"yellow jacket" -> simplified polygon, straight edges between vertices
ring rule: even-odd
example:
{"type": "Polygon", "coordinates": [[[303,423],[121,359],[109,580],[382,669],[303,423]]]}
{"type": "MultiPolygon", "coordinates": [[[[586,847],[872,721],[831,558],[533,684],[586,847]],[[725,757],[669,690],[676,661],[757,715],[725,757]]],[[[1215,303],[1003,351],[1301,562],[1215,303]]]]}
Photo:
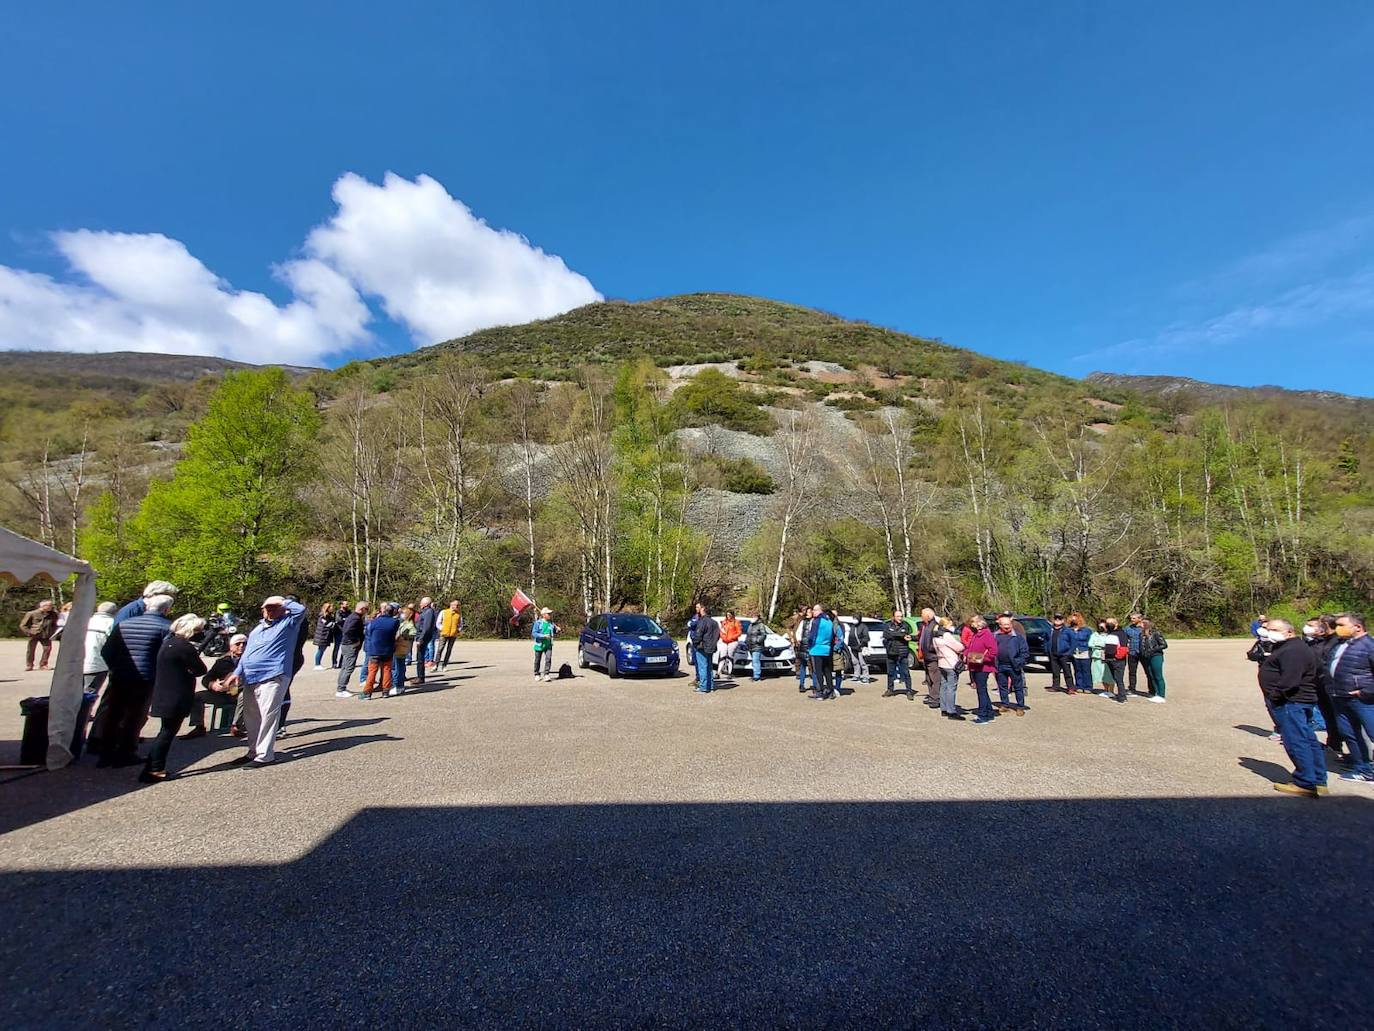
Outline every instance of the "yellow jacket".
{"type": "Polygon", "coordinates": [[[439,621],[439,634],[443,637],[454,637],[458,636],[461,619],[461,613],[450,608],[446,608],[440,612],[439,621]]]}

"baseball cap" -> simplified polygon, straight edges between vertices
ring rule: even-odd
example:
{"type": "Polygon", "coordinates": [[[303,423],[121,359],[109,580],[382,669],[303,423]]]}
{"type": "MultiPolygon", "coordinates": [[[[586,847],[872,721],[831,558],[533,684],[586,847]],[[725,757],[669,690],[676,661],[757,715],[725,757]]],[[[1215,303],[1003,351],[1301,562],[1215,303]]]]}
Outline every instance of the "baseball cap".
{"type": "Polygon", "coordinates": [[[286,599],[282,596],[278,595],[274,595],[266,598],[262,603],[262,607],[267,607],[271,606],[280,607],[286,605],[286,599]]]}

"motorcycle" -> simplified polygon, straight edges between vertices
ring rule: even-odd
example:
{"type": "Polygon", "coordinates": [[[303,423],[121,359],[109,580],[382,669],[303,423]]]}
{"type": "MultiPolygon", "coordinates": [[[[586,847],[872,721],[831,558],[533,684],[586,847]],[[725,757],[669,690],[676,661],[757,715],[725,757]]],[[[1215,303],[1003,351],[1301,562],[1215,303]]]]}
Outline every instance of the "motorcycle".
{"type": "Polygon", "coordinates": [[[209,618],[201,632],[191,640],[202,655],[215,658],[228,653],[230,640],[238,631],[238,627],[230,620],[218,614],[209,618]]]}

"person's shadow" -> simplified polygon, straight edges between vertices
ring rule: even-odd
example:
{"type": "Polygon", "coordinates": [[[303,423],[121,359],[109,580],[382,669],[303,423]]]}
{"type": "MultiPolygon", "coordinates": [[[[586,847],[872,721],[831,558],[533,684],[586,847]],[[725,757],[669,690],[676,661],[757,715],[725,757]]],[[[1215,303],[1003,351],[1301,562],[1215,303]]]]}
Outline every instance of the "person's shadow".
{"type": "Polygon", "coordinates": [[[1271,731],[1252,725],[1241,724],[1235,725],[1234,729],[1242,731],[1261,737],[1269,738],[1271,731]]]}
{"type": "Polygon", "coordinates": [[[1284,767],[1274,762],[1246,757],[1239,757],[1239,765],[1249,771],[1268,780],[1273,783],[1285,783],[1291,780],[1290,772],[1284,767]]]}

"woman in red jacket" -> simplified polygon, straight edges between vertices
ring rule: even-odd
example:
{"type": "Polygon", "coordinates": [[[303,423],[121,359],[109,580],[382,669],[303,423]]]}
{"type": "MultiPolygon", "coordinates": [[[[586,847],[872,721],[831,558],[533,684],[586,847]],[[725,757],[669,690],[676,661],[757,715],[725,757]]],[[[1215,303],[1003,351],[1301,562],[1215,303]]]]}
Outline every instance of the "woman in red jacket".
{"type": "Polygon", "coordinates": [[[975,614],[967,623],[972,632],[965,645],[964,660],[977,693],[978,707],[973,723],[978,726],[991,722],[996,716],[988,691],[988,677],[996,668],[998,648],[996,640],[983,617],[975,614]]]}

